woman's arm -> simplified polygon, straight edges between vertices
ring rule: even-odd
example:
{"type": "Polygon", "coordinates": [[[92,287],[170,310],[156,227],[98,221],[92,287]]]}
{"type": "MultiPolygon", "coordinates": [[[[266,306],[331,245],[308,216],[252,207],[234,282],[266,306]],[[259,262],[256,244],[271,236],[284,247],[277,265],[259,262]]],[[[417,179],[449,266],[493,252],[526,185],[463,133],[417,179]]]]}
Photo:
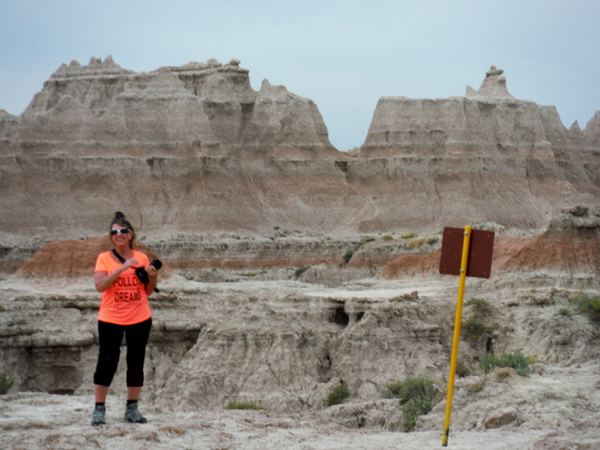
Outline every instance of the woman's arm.
{"type": "Polygon", "coordinates": [[[103,292],[109,288],[115,281],[123,271],[130,267],[139,266],[139,261],[134,258],[128,260],[121,266],[116,270],[109,275],[106,271],[101,271],[95,272],[95,287],[98,292],[103,292]]]}

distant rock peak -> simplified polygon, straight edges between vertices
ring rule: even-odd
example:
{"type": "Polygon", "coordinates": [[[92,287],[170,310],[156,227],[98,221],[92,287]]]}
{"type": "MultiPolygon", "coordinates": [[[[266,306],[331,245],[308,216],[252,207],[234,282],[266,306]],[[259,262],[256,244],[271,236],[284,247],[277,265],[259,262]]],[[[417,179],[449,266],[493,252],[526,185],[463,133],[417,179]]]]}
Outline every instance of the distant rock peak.
{"type": "Polygon", "coordinates": [[[501,69],[497,69],[496,66],[492,65],[489,71],[486,72],[486,77],[494,76],[498,75],[502,75],[504,72],[505,71],[501,69]]]}
{"type": "Polygon", "coordinates": [[[187,64],[180,66],[171,66],[165,67],[173,72],[215,72],[213,71],[226,72],[233,71],[247,74],[250,70],[239,67],[241,61],[238,59],[231,59],[226,65],[213,58],[209,58],[206,63],[192,61],[187,64]]]}
{"type": "Polygon", "coordinates": [[[485,98],[514,99],[514,97],[508,92],[506,84],[506,77],[502,76],[505,70],[498,69],[493,64],[490,69],[486,72],[486,76],[483,81],[479,89],[480,90],[475,90],[469,86],[466,87],[466,98],[485,98]]]}
{"type": "Polygon", "coordinates": [[[74,60],[68,65],[63,63],[56,72],[52,74],[51,78],[80,77],[94,75],[109,75],[134,73],[134,71],[122,68],[119,64],[115,63],[111,55],[108,55],[103,62],[101,58],[92,57],[87,66],[82,66],[78,61],[74,60]]]}

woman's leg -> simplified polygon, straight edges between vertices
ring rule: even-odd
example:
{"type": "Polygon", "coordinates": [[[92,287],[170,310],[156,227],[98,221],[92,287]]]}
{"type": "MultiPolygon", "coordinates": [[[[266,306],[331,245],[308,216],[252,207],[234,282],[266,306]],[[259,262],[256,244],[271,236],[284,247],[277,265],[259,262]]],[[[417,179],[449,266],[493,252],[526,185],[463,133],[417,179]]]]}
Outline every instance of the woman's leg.
{"type": "Polygon", "coordinates": [[[99,353],[97,365],[94,377],[94,384],[101,387],[97,391],[101,399],[106,397],[106,393],[111,383],[118,366],[120,354],[120,348],[122,341],[125,327],[119,325],[98,321],[99,353]]]}
{"type": "Polygon", "coordinates": [[[144,375],[143,371],[145,358],[145,353],[152,322],[151,318],[146,321],[133,325],[126,326],[125,334],[127,343],[127,374],[128,400],[137,400],[142,386],[143,386],[144,375]]]}
{"type": "Polygon", "coordinates": [[[96,385],[94,386],[95,396],[95,402],[98,403],[105,403],[106,398],[109,386],[96,385]]]}
{"type": "Polygon", "coordinates": [[[145,349],[148,341],[152,320],[148,320],[139,324],[131,325],[126,328],[127,354],[127,363],[128,367],[127,372],[128,399],[124,417],[127,421],[135,423],[146,423],[147,421],[137,408],[138,401],[144,377],[143,370],[145,355],[145,349]]]}
{"type": "Polygon", "coordinates": [[[141,390],[141,386],[136,387],[128,386],[127,390],[128,392],[127,400],[138,400],[141,390]]]}
{"type": "Polygon", "coordinates": [[[98,326],[99,345],[100,347],[96,371],[94,375],[94,385],[96,406],[93,412],[91,426],[99,426],[105,424],[105,402],[109,386],[111,383],[117,368],[120,354],[120,346],[122,341],[124,330],[121,326],[99,321],[98,326]]]}

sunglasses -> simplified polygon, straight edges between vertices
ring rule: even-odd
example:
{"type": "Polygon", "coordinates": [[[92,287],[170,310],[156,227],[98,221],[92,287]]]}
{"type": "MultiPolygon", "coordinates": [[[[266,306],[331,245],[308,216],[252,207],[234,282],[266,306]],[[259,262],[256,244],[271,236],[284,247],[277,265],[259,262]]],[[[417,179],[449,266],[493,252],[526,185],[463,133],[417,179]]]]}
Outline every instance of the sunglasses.
{"type": "Polygon", "coordinates": [[[129,233],[130,231],[128,228],[124,227],[120,229],[112,229],[111,228],[110,233],[112,236],[116,236],[119,232],[123,235],[125,235],[129,233]]]}

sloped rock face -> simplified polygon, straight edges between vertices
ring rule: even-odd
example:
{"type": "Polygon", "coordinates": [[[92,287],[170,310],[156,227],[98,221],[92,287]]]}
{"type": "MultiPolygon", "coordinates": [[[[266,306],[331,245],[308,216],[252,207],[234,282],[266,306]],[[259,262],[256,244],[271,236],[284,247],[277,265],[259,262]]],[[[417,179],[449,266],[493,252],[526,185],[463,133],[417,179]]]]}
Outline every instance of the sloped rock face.
{"type": "Polygon", "coordinates": [[[57,70],[21,116],[0,115],[0,206],[5,213],[0,220],[6,232],[45,234],[57,229],[61,237],[76,237],[60,225],[67,217],[77,222],[79,229],[100,231],[97,226],[116,203],[139,210],[148,230],[167,225],[185,231],[236,229],[264,230],[289,223],[305,229],[310,223],[331,221],[326,212],[344,182],[342,173],[334,163],[339,154],[329,142],[326,127],[315,104],[265,80],[259,93],[251,88],[247,70],[240,68],[237,59],[223,65],[215,60],[143,73],[122,69],[108,57],[104,62],[94,57],[86,67],[74,62],[57,70]]]}
{"type": "MultiPolygon", "coordinates": [[[[589,285],[597,287],[600,274],[600,209],[591,211],[586,207],[577,206],[566,210],[550,221],[548,230],[538,235],[528,237],[496,236],[495,241],[492,268],[492,272],[535,273],[543,273],[545,277],[554,277],[563,278],[559,282],[572,285],[573,283],[582,288],[589,285]]],[[[390,260],[383,265],[381,275],[386,278],[400,278],[417,274],[432,275],[439,272],[441,249],[420,254],[390,255],[390,260]]]]}
{"type": "MultiPolygon", "coordinates": [[[[16,272],[16,276],[22,278],[41,279],[74,278],[90,276],[94,271],[97,255],[103,252],[111,250],[113,246],[108,236],[89,239],[85,241],[60,241],[52,242],[44,246],[16,272]]],[[[147,255],[150,261],[159,257],[143,243],[136,242],[134,248],[147,255]]],[[[164,266],[161,270],[162,275],[171,272],[169,266],[164,266]]]]}
{"type": "Polygon", "coordinates": [[[18,122],[18,117],[8,113],[5,109],[0,109],[0,141],[7,144],[9,139],[13,134],[18,122]]]}
{"type": "Polygon", "coordinates": [[[122,68],[109,57],[102,61],[94,57],[86,67],[75,62],[59,67],[20,117],[0,113],[0,201],[2,230],[7,233],[66,239],[100,234],[105,218],[118,208],[138,217],[146,232],[163,234],[165,230],[198,233],[241,230],[265,235],[276,226],[341,235],[385,231],[410,232],[489,221],[515,228],[541,228],[563,208],[575,205],[598,206],[600,196],[600,114],[596,114],[582,131],[577,123],[566,130],[555,109],[511,97],[501,70],[492,67],[478,91],[468,87],[466,97],[434,99],[381,98],[359,155],[340,153],[329,142],[326,127],[315,103],[264,81],[258,93],[250,86],[248,70],[240,68],[237,59],[225,65],[213,60],[140,74],[122,68]],[[65,219],[78,225],[65,228],[65,219]]]}
{"type": "MultiPolygon", "coordinates": [[[[381,206],[381,221],[400,218],[392,211],[415,211],[434,220],[440,216],[449,223],[468,217],[473,221],[486,220],[507,224],[537,228],[543,226],[566,205],[577,203],[593,205],[598,204],[600,173],[600,152],[597,144],[596,118],[592,119],[583,133],[577,126],[568,131],[562,124],[554,107],[541,106],[528,101],[514,99],[507,90],[505,77],[499,76],[503,71],[492,67],[478,92],[467,86],[467,97],[452,97],[444,99],[410,99],[402,97],[384,97],[379,101],[365,142],[361,148],[359,165],[371,165],[377,159],[383,173],[391,180],[400,200],[413,208],[399,208],[399,202],[381,206]]],[[[368,187],[370,180],[361,176],[362,168],[352,172],[368,187]]]]}
{"type": "Polygon", "coordinates": [[[330,153],[336,153],[329,142],[322,118],[313,102],[288,93],[283,86],[271,87],[266,80],[260,92],[255,92],[250,85],[248,70],[240,68],[238,59],[224,65],[213,59],[205,63],[192,62],[181,67],[165,67],[153,72],[139,73],[123,69],[108,56],[104,61],[93,57],[86,67],[74,61],[68,66],[64,64],[53,74],[22,115],[18,127],[19,142],[26,145],[52,144],[73,145],[95,154],[94,145],[111,145],[106,150],[131,153],[137,150],[146,153],[149,147],[159,147],[180,156],[184,155],[182,147],[191,147],[197,152],[226,155],[247,144],[262,149],[286,145],[304,146],[330,153]],[[260,110],[254,120],[254,106],[260,110]],[[248,137],[246,133],[248,127],[252,129],[248,137]],[[272,126],[280,121],[279,128],[272,126]]]}

